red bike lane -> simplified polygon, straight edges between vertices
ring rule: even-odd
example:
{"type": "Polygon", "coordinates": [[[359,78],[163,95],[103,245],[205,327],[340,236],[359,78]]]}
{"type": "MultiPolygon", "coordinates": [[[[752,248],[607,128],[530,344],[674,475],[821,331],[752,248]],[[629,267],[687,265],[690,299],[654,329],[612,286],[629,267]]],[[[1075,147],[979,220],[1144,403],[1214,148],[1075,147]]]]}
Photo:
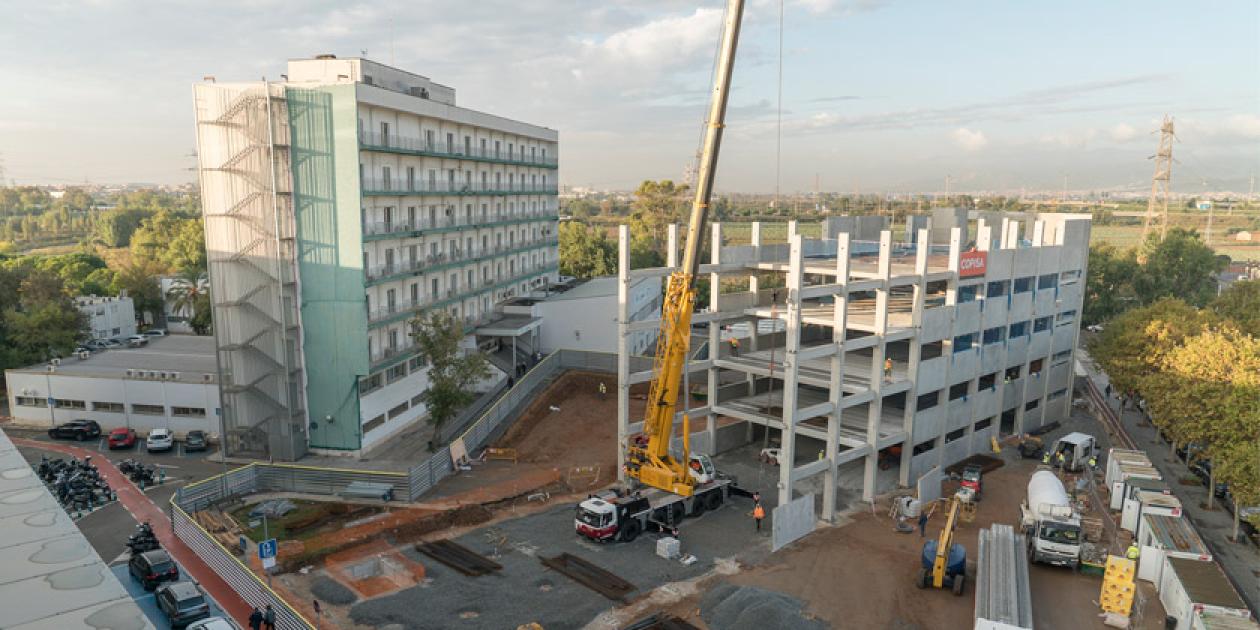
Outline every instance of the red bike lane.
{"type": "Polygon", "coordinates": [[[198,582],[201,588],[214,598],[221,608],[244,628],[252,609],[215,571],[174,535],[172,524],[167,512],[160,508],[107,459],[97,452],[70,445],[44,442],[21,438],[11,437],[13,443],[20,446],[58,452],[82,459],[89,456],[93,457],[93,463],[115,492],[119,502],[137,522],[149,522],[163,547],[183,568],[186,574],[198,582]]]}

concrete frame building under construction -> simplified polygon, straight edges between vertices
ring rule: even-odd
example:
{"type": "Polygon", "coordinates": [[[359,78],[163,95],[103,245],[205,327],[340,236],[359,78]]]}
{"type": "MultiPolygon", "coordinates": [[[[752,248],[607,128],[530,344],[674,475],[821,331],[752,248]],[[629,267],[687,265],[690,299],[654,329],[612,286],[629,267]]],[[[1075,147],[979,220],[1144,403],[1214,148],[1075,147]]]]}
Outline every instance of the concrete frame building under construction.
{"type": "MultiPolygon", "coordinates": [[[[885,217],[831,217],[824,219],[816,236],[802,236],[793,221],[787,225],[787,243],[765,243],[762,224],[753,223],[749,244],[725,242],[722,224],[711,225],[711,260],[699,270],[711,285],[708,308],[693,317],[693,343],[684,388],[704,391],[705,405],[687,411],[691,418],[708,418],[704,431],[693,436],[693,449],[712,452],[720,417],[746,423],[749,442],[758,434],[780,438],[778,506],[812,491],[822,495],[821,517],[833,519],[840,490],[860,490],[864,501],[895,485],[912,486],[921,478],[935,480],[946,466],[990,448],[991,438],[1029,430],[1069,414],[1090,230],[1090,215],[972,213],[944,208],[930,216],[912,216],[894,232],[885,217]]],[[[630,385],[651,381],[651,371],[632,373],[628,340],[639,330],[659,325],[659,320],[630,321],[626,296],[635,278],[669,275],[677,265],[678,231],[670,229],[667,267],[629,270],[629,231],[620,229],[621,294],[618,410],[620,455],[643,421],[629,416],[630,385]]]]}

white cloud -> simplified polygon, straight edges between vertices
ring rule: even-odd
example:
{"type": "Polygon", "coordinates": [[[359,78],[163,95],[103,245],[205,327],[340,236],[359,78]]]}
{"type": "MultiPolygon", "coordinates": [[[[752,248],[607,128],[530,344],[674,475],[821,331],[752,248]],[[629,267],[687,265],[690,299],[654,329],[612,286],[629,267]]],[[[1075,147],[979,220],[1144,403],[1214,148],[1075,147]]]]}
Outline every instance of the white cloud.
{"type": "Polygon", "coordinates": [[[1253,114],[1241,114],[1232,116],[1226,120],[1225,131],[1241,137],[1251,139],[1260,138],[1260,116],[1253,114]]]}
{"type": "Polygon", "coordinates": [[[1122,143],[1131,141],[1137,137],[1137,130],[1132,126],[1126,123],[1120,123],[1109,129],[1109,136],[1113,141],[1122,143]]]}
{"type": "Polygon", "coordinates": [[[988,139],[982,131],[975,131],[965,128],[960,127],[951,132],[950,136],[957,146],[965,151],[972,152],[977,151],[988,145],[988,139]]]}

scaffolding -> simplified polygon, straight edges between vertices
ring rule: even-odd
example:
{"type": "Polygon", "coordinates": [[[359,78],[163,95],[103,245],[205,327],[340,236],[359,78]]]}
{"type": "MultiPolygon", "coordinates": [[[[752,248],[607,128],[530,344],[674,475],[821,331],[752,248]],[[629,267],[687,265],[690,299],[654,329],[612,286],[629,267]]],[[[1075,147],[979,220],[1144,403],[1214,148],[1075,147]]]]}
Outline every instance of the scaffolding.
{"type": "Polygon", "coordinates": [[[228,85],[209,83],[194,85],[199,180],[201,190],[214,329],[220,374],[221,418],[225,452],[230,456],[295,460],[305,452],[306,417],[303,399],[303,376],[299,330],[293,211],[289,162],[289,121],[284,86],[265,82],[228,85]]]}

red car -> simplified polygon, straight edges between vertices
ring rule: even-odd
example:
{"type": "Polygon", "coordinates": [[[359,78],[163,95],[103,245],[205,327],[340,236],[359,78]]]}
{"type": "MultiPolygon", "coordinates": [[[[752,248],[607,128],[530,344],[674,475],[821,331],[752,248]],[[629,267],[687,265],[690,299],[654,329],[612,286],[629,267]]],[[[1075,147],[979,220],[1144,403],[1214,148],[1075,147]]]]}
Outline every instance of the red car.
{"type": "Polygon", "coordinates": [[[112,430],[108,435],[107,441],[109,449],[128,448],[133,447],[137,441],[137,433],[132,429],[121,427],[112,430]]]}

